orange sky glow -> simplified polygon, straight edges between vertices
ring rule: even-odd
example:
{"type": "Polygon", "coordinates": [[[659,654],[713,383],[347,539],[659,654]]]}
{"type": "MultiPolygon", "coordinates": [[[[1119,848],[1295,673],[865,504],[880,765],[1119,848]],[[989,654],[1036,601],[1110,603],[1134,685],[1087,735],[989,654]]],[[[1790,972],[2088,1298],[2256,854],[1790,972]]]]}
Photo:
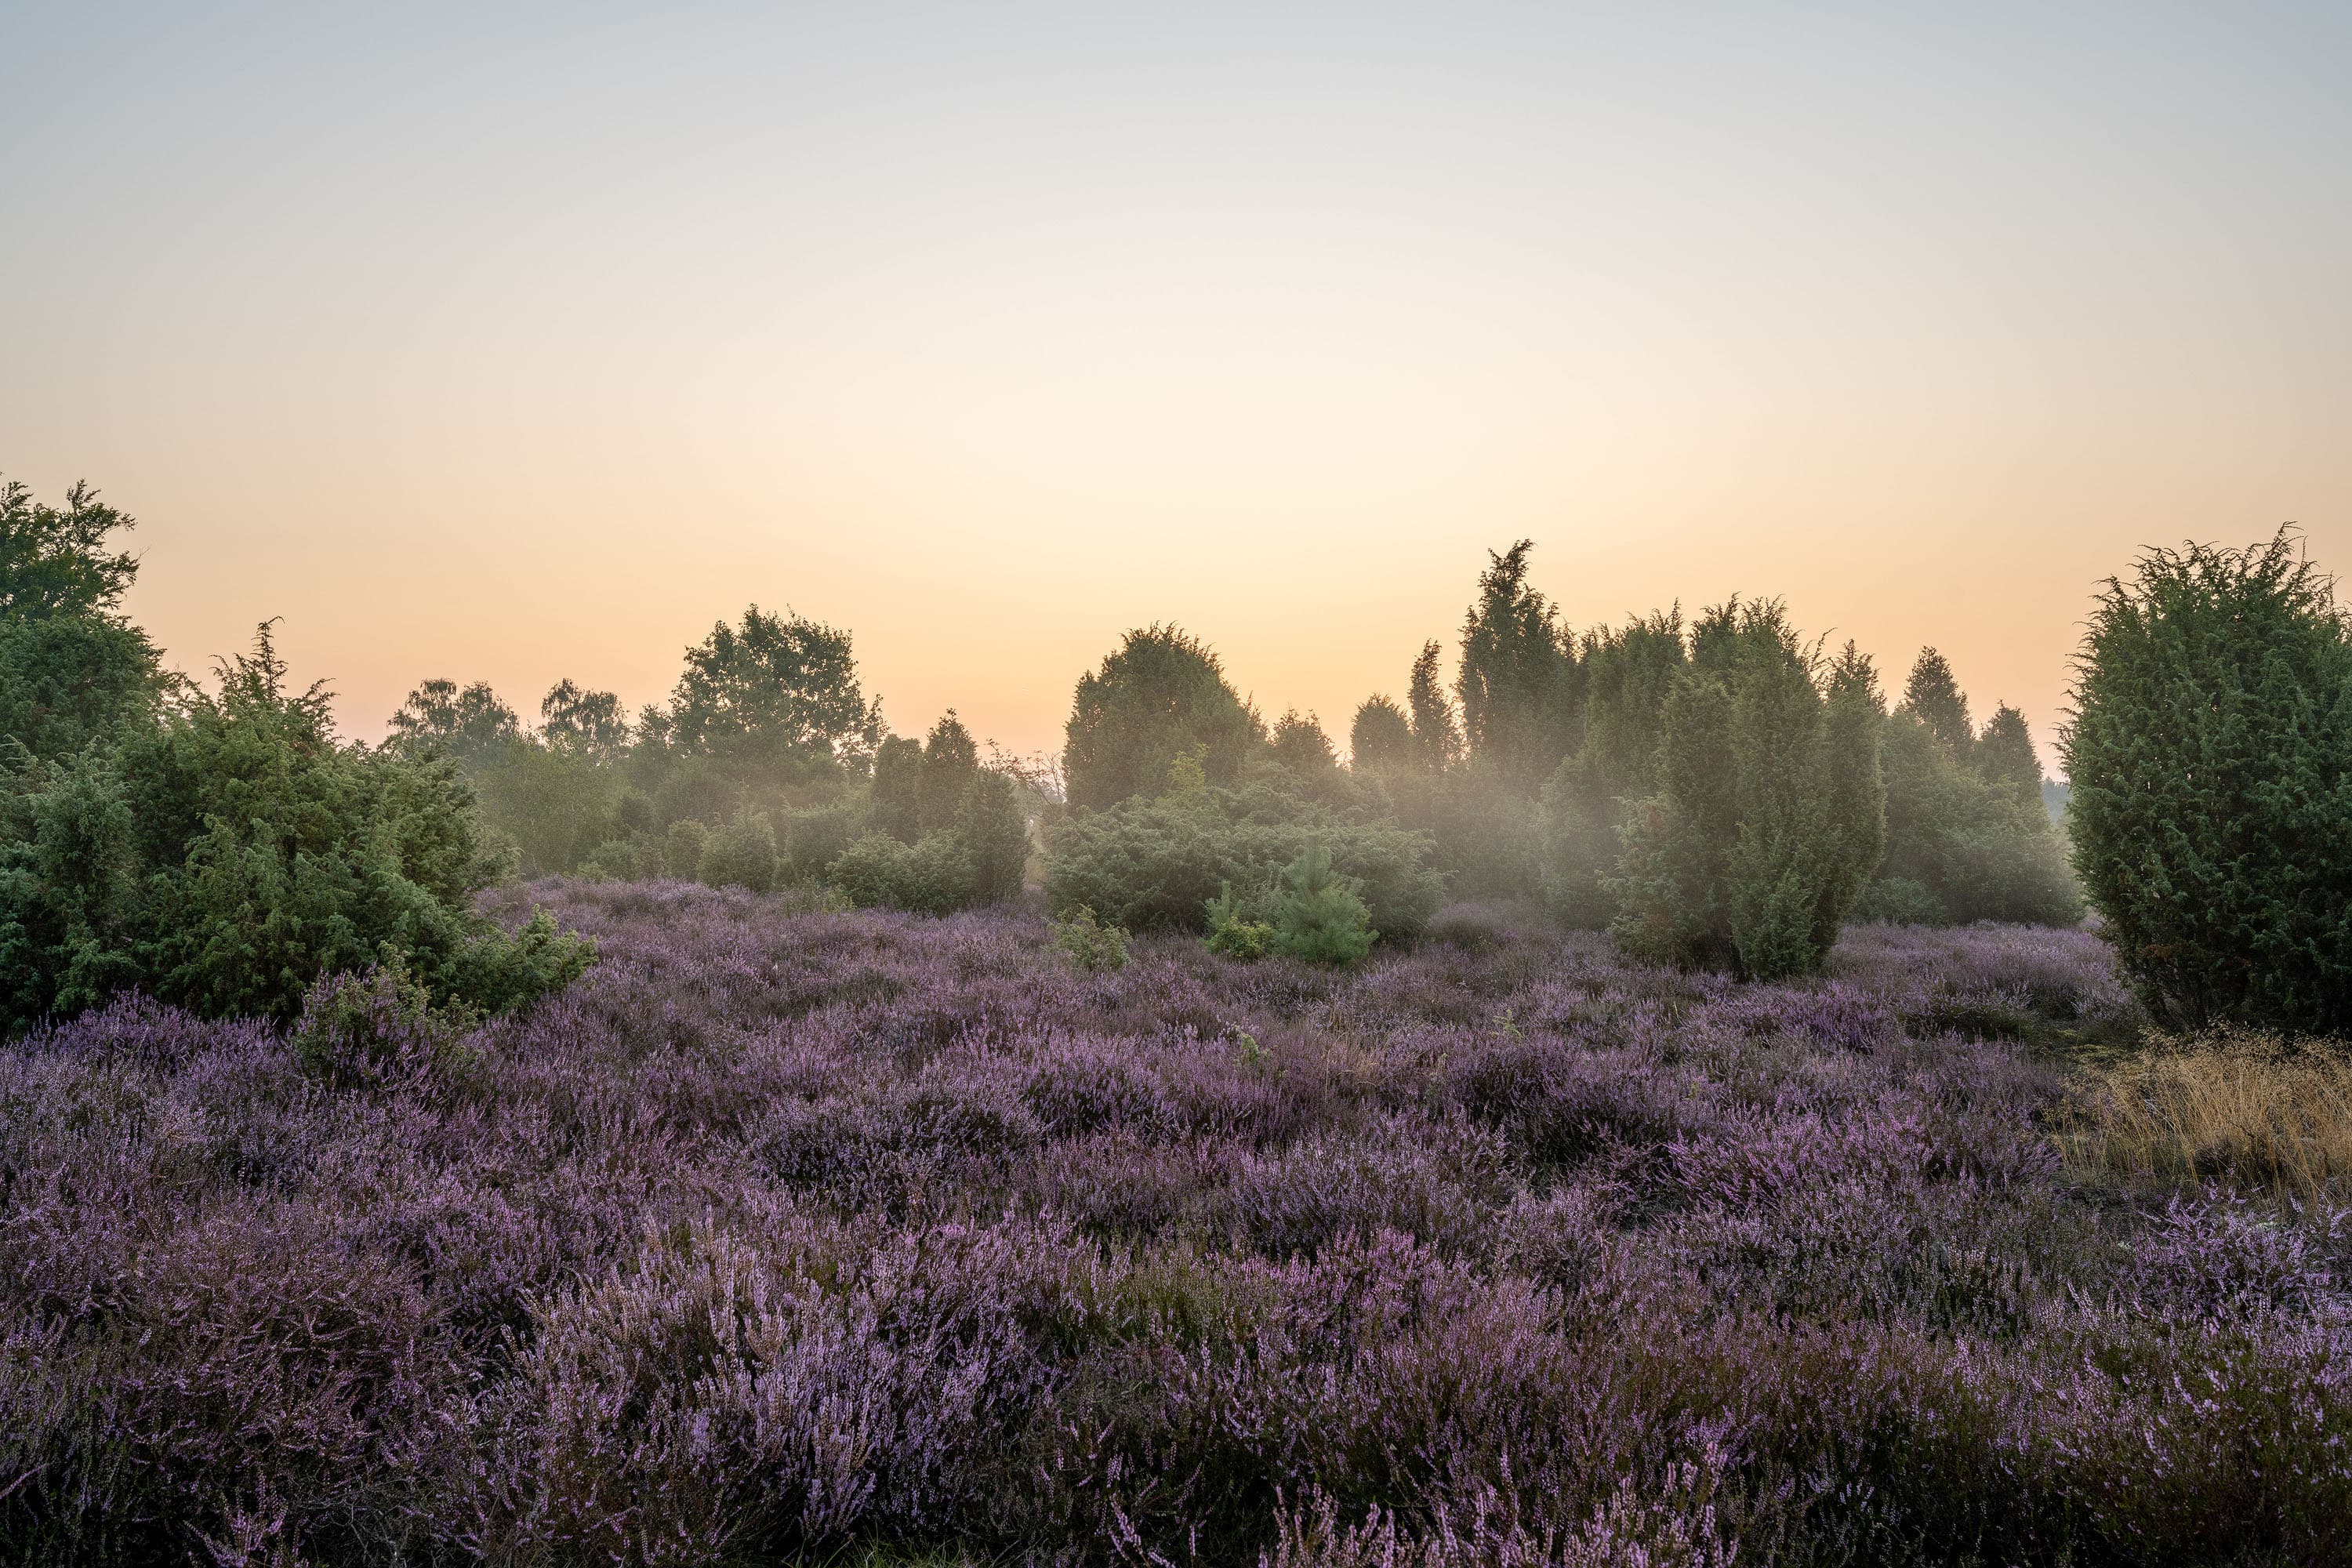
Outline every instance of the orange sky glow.
{"type": "Polygon", "coordinates": [[[0,258],[0,471],[52,500],[83,476],[142,521],[133,612],[181,668],[200,671],[272,616],[297,676],[331,680],[346,732],[368,740],[420,679],[487,679],[526,714],[559,677],[653,701],[676,679],[682,647],[752,601],[847,627],[892,727],[919,733],[945,708],[1015,751],[1056,748],[1073,683],[1131,626],[1173,620],[1208,639],[1262,710],[1314,710],[1337,737],[1366,694],[1397,693],[1423,639],[1453,637],[1487,550],[1534,538],[1536,581],[1578,628],[1670,603],[1780,595],[1806,630],[1871,651],[1893,687],[1923,643],[1944,649],[1979,710],[2021,705],[2050,757],[2071,651],[2095,585],[2149,542],[2252,540],[2292,520],[2324,565],[2352,566],[2352,23],[2339,6],[1991,8],[1930,20],[1867,8],[1719,8],[1704,24],[1643,8],[1208,6],[1118,16],[1072,6],[875,7],[824,21],[751,10],[407,9],[383,16],[90,6],[0,19],[0,51],[27,85],[0,106],[0,195],[19,236],[0,258]]]}

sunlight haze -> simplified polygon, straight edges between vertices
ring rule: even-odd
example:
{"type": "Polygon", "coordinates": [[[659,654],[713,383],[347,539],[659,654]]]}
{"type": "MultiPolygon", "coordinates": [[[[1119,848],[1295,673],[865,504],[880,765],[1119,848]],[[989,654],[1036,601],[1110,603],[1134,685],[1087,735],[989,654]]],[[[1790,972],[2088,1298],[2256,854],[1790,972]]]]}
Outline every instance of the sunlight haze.
{"type": "Polygon", "coordinates": [[[331,680],[345,731],[369,740],[421,679],[486,679],[527,717],[559,677],[617,691],[632,710],[668,693],[685,647],[753,601],[852,630],[865,685],[898,731],[921,733],[943,709],[1016,751],[1058,749],[1073,682],[1132,626],[1171,620],[1203,637],[1263,713],[1314,710],[1336,736],[1371,689],[1398,695],[1423,639],[1453,639],[1488,550],[1534,539],[1534,579],[1575,626],[1738,595],[1783,596],[1807,634],[1858,639],[1894,689],[1923,642],[1944,650],[1979,714],[2017,702],[2051,760],[2073,650],[2096,583],[2158,542],[2247,542],[2296,521],[2323,563],[2352,559],[2352,116],[2345,6],[1650,7],[1020,5],[994,7],[16,7],[0,16],[0,194],[15,236],[0,258],[0,471],[51,499],[82,477],[138,519],[142,571],[126,606],[181,668],[203,671],[273,616],[296,676],[331,680]]]}

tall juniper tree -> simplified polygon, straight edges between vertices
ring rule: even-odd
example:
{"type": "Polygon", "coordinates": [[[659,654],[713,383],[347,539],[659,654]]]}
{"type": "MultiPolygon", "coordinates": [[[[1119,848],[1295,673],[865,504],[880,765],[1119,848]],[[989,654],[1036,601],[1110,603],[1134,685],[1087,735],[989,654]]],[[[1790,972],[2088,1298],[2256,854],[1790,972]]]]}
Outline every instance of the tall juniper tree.
{"type": "Polygon", "coordinates": [[[2125,967],[2155,1016],[2179,1027],[2229,1021],[2295,1032],[2336,1033],[2352,1026],[2352,637],[2332,586],[2284,529],[2267,543],[2239,549],[2196,544],[2146,552],[2130,582],[2112,578],[2099,598],[2076,661],[2073,720],[2060,741],[2073,790],[2070,821],[2077,869],[2125,967]]]}

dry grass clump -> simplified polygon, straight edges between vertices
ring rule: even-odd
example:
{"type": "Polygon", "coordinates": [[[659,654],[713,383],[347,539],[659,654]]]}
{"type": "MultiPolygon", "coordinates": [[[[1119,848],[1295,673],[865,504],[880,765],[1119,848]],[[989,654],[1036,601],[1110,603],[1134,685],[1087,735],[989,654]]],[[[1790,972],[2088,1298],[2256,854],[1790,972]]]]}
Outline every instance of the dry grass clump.
{"type": "Polygon", "coordinates": [[[2224,1179],[2239,1185],[2301,1195],[2352,1190],[2352,1048],[2334,1040],[2291,1040],[2252,1033],[2227,1031],[2187,1038],[2156,1037],[2147,1051],[2096,1069],[2093,1091],[2058,1136],[2068,1166],[2077,1171],[2180,1181],[2224,1179]]]}

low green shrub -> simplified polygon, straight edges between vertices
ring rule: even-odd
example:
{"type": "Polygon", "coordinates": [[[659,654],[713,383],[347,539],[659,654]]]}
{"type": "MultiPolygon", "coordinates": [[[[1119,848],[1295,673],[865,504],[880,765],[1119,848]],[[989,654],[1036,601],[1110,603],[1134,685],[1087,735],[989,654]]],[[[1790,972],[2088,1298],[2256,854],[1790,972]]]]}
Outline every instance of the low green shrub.
{"type": "Polygon", "coordinates": [[[1365,956],[1375,941],[1370,911],[1359,893],[1357,880],[1336,873],[1328,848],[1318,845],[1310,847],[1286,868],[1273,893],[1272,947],[1277,953],[1308,962],[1338,965],[1351,964],[1365,956]]]}
{"type": "Polygon", "coordinates": [[[1092,973],[1118,972],[1126,966],[1129,956],[1128,932],[1117,925],[1102,923],[1092,908],[1081,904],[1065,919],[1053,920],[1050,923],[1055,946],[1080,969],[1092,973]]]}
{"type": "Polygon", "coordinates": [[[709,837],[703,848],[698,868],[700,880],[712,887],[739,886],[755,893],[769,893],[776,885],[778,863],[774,836],[765,816],[744,816],[709,837]]]}
{"type": "Polygon", "coordinates": [[[827,872],[828,882],[856,907],[897,909],[914,912],[941,914],[964,907],[972,901],[972,868],[960,843],[952,835],[932,834],[910,845],[878,830],[863,836],[833,862],[827,872]]]}
{"type": "Polygon", "coordinates": [[[1210,928],[1206,944],[1211,951],[1244,963],[1258,961],[1271,949],[1275,932],[1270,922],[1250,917],[1246,900],[1237,900],[1229,883],[1224,885],[1218,897],[1210,900],[1205,911],[1210,928]]]}
{"type": "Polygon", "coordinates": [[[1064,915],[1083,905],[1128,930],[1208,931],[1208,905],[1229,886],[1244,900],[1258,898],[1312,845],[1327,849],[1334,873],[1355,882],[1373,931],[1384,941],[1417,935],[1438,907],[1443,885],[1428,865],[1429,837],[1390,823],[1340,816],[1297,794],[1261,782],[1236,792],[1198,783],[1163,797],[1128,801],[1109,810],[1075,816],[1055,828],[1045,888],[1050,910],[1064,915]]]}
{"type": "Polygon", "coordinates": [[[427,988],[407,972],[397,953],[363,973],[341,973],[322,977],[310,987],[289,1038],[303,1069],[339,1087],[357,1087],[419,1074],[444,1074],[462,1070],[471,1058],[463,1040],[481,1022],[479,1013],[459,1002],[436,1007],[427,988]]]}
{"type": "Polygon", "coordinates": [[[592,850],[580,861],[578,874],[588,880],[632,882],[641,879],[646,874],[645,859],[636,842],[627,839],[617,838],[607,840],[592,850]]]}
{"type": "Polygon", "coordinates": [[[454,1000],[495,1012],[565,984],[592,961],[593,943],[559,931],[544,913],[511,935],[473,910],[472,897],[499,874],[456,763],[339,744],[322,688],[290,695],[265,631],[254,654],[227,663],[218,694],[191,689],[169,720],[58,763],[24,758],[0,776],[0,1027],[16,1032],[46,1016],[74,1014],[132,989],[204,1015],[291,1018],[320,975],[368,970],[395,953],[437,1004],[454,1000]]]}

